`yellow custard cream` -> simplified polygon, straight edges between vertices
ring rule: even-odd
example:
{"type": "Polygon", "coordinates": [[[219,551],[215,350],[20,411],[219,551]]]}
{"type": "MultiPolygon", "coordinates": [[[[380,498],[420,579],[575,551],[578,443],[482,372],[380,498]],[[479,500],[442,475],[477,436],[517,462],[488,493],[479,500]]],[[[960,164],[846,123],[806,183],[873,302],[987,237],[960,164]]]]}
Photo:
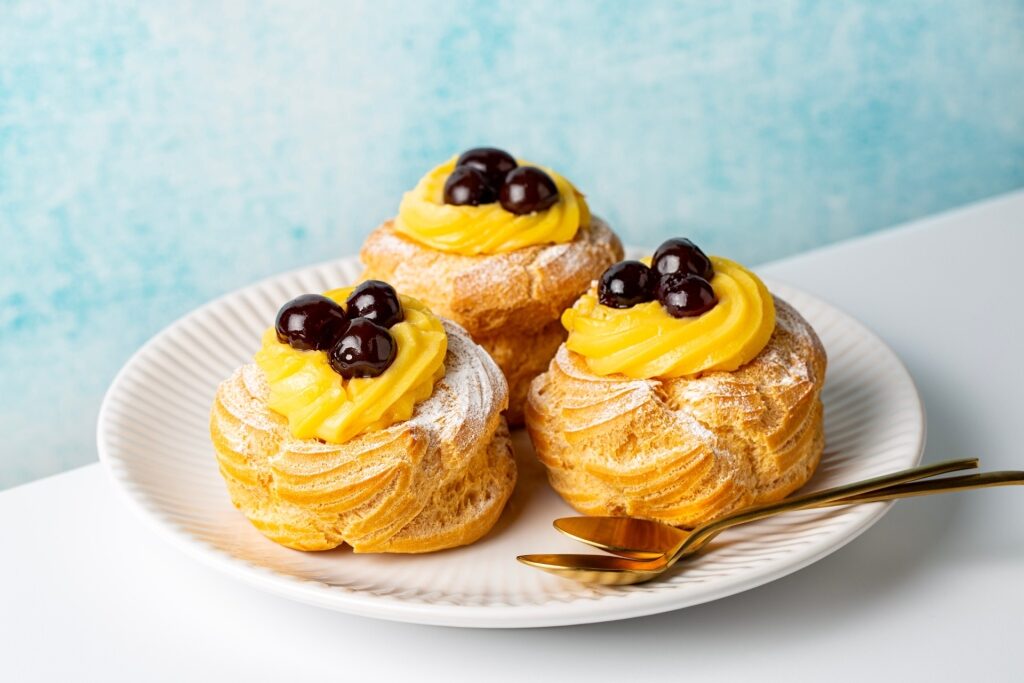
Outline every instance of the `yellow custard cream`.
{"type": "MultiPolygon", "coordinates": [[[[440,320],[416,299],[399,295],[406,319],[389,328],[398,349],[393,363],[378,377],[344,379],[329,366],[326,352],[297,350],[279,341],[273,328],[264,333],[261,349],[256,353],[255,362],[266,375],[270,389],[268,404],[271,409],[287,418],[292,434],[298,438],[318,438],[331,443],[343,443],[362,433],[382,429],[411,417],[417,403],[430,397],[436,382],[444,375],[447,337],[440,320]]],[[[353,287],[327,291],[324,295],[343,305],[353,287]]]]}
{"type": "Polygon", "coordinates": [[[598,304],[595,287],[582,296],[561,318],[569,334],[566,344],[568,349],[583,356],[590,370],[600,376],[619,374],[632,378],[669,378],[690,376],[709,371],[733,371],[756,357],[769,341],[775,326],[775,311],[773,298],[761,280],[739,264],[721,257],[710,257],[715,271],[711,284],[718,301],[714,308],[699,316],[687,318],[675,318],[668,314],[657,300],[636,305],[627,309],[617,309],[598,304]]]}
{"type": "MultiPolygon", "coordinates": [[[[590,215],[585,199],[568,180],[551,170],[540,166],[554,181],[559,193],[559,201],[546,210],[524,215],[517,215],[504,210],[499,202],[475,206],[457,206],[444,204],[444,184],[456,166],[457,156],[436,167],[421,179],[414,189],[404,195],[394,225],[396,231],[420,243],[440,251],[465,255],[498,254],[529,246],[572,241],[579,227],[589,225],[590,215]]],[[[534,165],[518,159],[519,166],[534,165]]]]}

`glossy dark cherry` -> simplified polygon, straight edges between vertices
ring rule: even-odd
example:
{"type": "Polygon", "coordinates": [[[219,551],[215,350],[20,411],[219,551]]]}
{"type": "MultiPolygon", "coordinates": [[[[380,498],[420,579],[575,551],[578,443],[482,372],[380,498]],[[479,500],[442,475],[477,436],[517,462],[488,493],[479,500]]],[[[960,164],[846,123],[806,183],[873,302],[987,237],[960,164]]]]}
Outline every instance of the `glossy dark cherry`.
{"type": "Polygon", "coordinates": [[[325,350],[331,347],[344,332],[348,324],[344,309],[334,301],[326,297],[314,294],[304,294],[286,303],[278,312],[275,323],[277,336],[280,341],[300,350],[325,350]]]}
{"type": "Polygon", "coordinates": [[[672,238],[663,243],[655,252],[652,261],[652,269],[662,276],[674,273],[691,274],[699,276],[710,282],[714,274],[712,263],[702,250],[690,240],[685,238],[672,238]]]}
{"type": "Polygon", "coordinates": [[[468,205],[473,206],[494,203],[498,198],[497,186],[490,183],[482,171],[472,167],[464,166],[455,168],[446,181],[444,188],[444,203],[451,205],[468,205]]]}
{"type": "Polygon", "coordinates": [[[657,296],[662,305],[669,314],[676,318],[693,317],[698,316],[712,309],[717,303],[717,298],[709,282],[701,276],[676,272],[666,275],[661,278],[657,288],[657,296]]]}
{"type": "Polygon", "coordinates": [[[502,207],[513,214],[522,215],[542,211],[554,205],[559,199],[558,189],[550,176],[539,168],[525,166],[516,168],[507,174],[504,183],[500,189],[499,197],[502,207]]]}
{"type": "Polygon", "coordinates": [[[456,164],[457,167],[467,167],[474,168],[483,173],[488,182],[496,191],[503,183],[507,174],[518,166],[515,159],[505,151],[498,148],[482,147],[468,150],[459,157],[456,164]]]}
{"type": "Polygon", "coordinates": [[[598,298],[600,303],[606,306],[620,309],[629,308],[639,303],[652,301],[654,297],[655,279],[653,272],[644,264],[638,261],[627,260],[614,264],[603,273],[599,281],[598,290],[598,298]]]}
{"type": "Polygon", "coordinates": [[[365,318],[356,318],[351,321],[346,332],[328,352],[328,361],[333,370],[346,379],[358,377],[375,377],[380,375],[391,365],[397,353],[397,348],[393,338],[387,329],[365,318]]]}
{"type": "Polygon", "coordinates": [[[372,321],[385,328],[390,328],[395,324],[404,320],[404,313],[398,295],[392,286],[385,282],[377,280],[369,280],[360,284],[351,292],[346,301],[346,308],[349,319],[364,318],[372,321]]]}

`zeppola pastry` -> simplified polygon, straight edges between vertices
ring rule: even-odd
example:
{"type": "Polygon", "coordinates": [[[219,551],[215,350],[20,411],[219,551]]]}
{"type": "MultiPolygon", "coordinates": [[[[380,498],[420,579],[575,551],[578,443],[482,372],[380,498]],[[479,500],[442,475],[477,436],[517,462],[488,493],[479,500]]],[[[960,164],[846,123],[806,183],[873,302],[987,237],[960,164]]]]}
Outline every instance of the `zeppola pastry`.
{"type": "Polygon", "coordinates": [[[531,379],[544,370],[566,334],[558,318],[604,269],[622,257],[622,246],[605,222],[591,215],[585,199],[569,181],[553,171],[533,166],[498,149],[478,148],[451,159],[428,172],[401,201],[397,217],[384,223],[367,238],[360,255],[366,269],[363,277],[385,280],[427,304],[432,310],[461,324],[492,356],[506,376],[510,389],[509,424],[522,424],[522,409],[531,379]]]}
{"type": "Polygon", "coordinates": [[[690,527],[719,517],[739,508],[780,499],[805,484],[817,466],[824,446],[820,394],[826,370],[825,350],[812,328],[790,305],[772,295],[756,275],[726,258],[708,257],[687,239],[673,239],[663,244],[648,262],[626,261],[612,266],[561,318],[569,335],[546,371],[532,382],[526,411],[528,433],[556,491],[576,509],[586,514],[640,517],[690,527]]]}
{"type": "Polygon", "coordinates": [[[425,552],[472,543],[495,524],[515,484],[516,471],[503,412],[507,405],[507,385],[495,362],[457,325],[434,315],[425,305],[379,281],[367,281],[356,287],[297,297],[279,311],[275,327],[265,332],[254,362],[239,369],[218,388],[211,416],[211,432],[219,466],[234,504],[267,538],[299,550],[327,550],[347,542],[356,552],[425,552]]]}

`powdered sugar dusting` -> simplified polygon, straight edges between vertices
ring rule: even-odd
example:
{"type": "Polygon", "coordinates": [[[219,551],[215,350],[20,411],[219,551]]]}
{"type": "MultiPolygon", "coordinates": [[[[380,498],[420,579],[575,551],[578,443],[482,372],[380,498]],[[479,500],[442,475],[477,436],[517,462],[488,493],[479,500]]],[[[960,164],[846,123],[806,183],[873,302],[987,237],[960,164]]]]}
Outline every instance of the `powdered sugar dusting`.
{"type": "Polygon", "coordinates": [[[473,341],[462,327],[446,319],[441,319],[448,337],[448,352],[445,360],[446,374],[437,384],[432,395],[417,406],[406,426],[419,426],[432,433],[442,442],[454,442],[456,449],[465,449],[483,433],[491,416],[507,406],[508,388],[503,374],[487,353],[473,341]]]}
{"type": "Polygon", "coordinates": [[[562,373],[576,381],[583,382],[591,382],[604,385],[597,389],[580,393],[575,400],[566,403],[565,408],[572,411],[575,418],[569,428],[572,431],[583,431],[610,421],[627,412],[637,409],[646,402],[653,391],[654,380],[629,380],[620,376],[602,377],[593,374],[587,369],[581,356],[570,352],[563,343],[559,348],[553,361],[562,373]]]}
{"type": "Polygon", "coordinates": [[[512,271],[526,269],[528,275],[541,269],[559,274],[563,277],[570,277],[574,274],[592,271],[596,252],[602,255],[612,252],[613,235],[607,225],[600,218],[593,218],[590,227],[580,228],[573,240],[567,243],[530,247],[505,254],[480,257],[473,257],[474,263],[458,276],[465,282],[466,287],[483,293],[497,291],[513,279],[512,271]]]}

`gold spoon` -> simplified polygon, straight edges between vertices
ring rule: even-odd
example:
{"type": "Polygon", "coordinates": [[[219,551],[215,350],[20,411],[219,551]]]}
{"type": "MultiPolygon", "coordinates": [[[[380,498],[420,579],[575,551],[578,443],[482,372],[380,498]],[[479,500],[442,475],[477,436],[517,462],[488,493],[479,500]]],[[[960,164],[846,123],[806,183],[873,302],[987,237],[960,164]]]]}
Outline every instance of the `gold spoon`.
{"type": "MultiPolygon", "coordinates": [[[[696,529],[690,530],[634,517],[565,517],[554,520],[555,528],[568,537],[614,554],[633,559],[649,560],[672,553],[677,546],[685,542],[696,529]]],[[[784,500],[787,510],[801,509],[811,495],[815,500],[836,501],[893,485],[953,472],[978,468],[978,458],[967,458],[960,460],[947,460],[929,465],[922,465],[884,475],[820,490],[816,492],[784,500]]],[[[749,512],[749,508],[736,512],[749,512]]],[[[690,552],[695,552],[698,548],[691,548],[690,552]]]]}
{"type": "MultiPolygon", "coordinates": [[[[679,547],[687,554],[698,550],[721,531],[716,530],[699,543],[695,543],[698,532],[714,524],[718,525],[742,515],[764,510],[767,516],[862,494],[888,486],[978,467],[977,457],[958,460],[950,460],[911,468],[822,490],[802,496],[738,511],[726,517],[687,531],[664,524],[648,524],[641,520],[630,517],[581,517],[556,520],[555,527],[571,538],[631,559],[658,560],[679,547]]],[[[549,556],[528,555],[517,558],[520,562],[551,571],[549,556]]],[[[684,555],[680,554],[673,562],[677,561],[684,555]]]]}
{"type": "MultiPolygon", "coordinates": [[[[554,521],[555,529],[574,539],[615,554],[633,559],[653,559],[669,554],[696,532],[700,527],[688,531],[665,524],[629,517],[593,517],[562,518],[554,521]]],[[[728,517],[763,509],[778,512],[800,509],[816,502],[822,505],[892,486],[952,472],[978,468],[979,462],[977,458],[944,461],[903,470],[869,479],[786,499],[776,502],[736,511],[728,517]]],[[[700,547],[688,546],[688,552],[696,552],[700,547]]]]}
{"type": "MultiPolygon", "coordinates": [[[[689,533],[670,555],[662,555],[650,560],[639,560],[616,556],[559,554],[519,556],[521,562],[563,577],[590,583],[621,585],[644,582],[657,577],[681,559],[695,552],[692,548],[700,548],[712,537],[729,527],[792,510],[821,506],[825,501],[820,500],[798,506],[784,506],[779,503],[750,509],[699,527],[689,533]]],[[[924,482],[913,485],[913,489],[903,491],[881,492],[859,499],[850,499],[839,504],[858,504],[907,496],[929,495],[959,490],[1003,485],[1024,484],[1024,472],[996,472],[984,474],[924,482]]]]}
{"type": "MultiPolygon", "coordinates": [[[[693,531],[650,520],[626,517],[569,517],[554,520],[554,528],[573,539],[613,554],[632,559],[649,560],[672,554],[693,535],[693,531]]],[[[942,478],[884,487],[873,491],[811,506],[811,508],[835,507],[942,493],[956,490],[1018,484],[1019,472],[999,472],[942,478]]],[[[698,552],[713,538],[707,535],[701,544],[688,545],[684,557],[698,552]]]]}

